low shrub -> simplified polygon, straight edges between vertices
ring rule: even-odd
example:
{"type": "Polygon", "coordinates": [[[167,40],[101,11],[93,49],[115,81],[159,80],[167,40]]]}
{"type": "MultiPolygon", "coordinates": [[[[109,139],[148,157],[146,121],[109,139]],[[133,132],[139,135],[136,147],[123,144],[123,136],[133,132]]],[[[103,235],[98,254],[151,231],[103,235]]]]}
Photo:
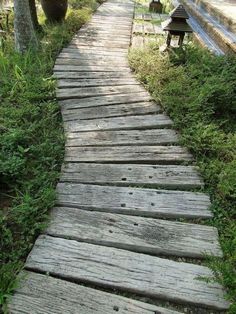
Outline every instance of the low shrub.
{"type": "Polygon", "coordinates": [[[224,259],[209,258],[208,264],[214,272],[217,280],[227,288],[229,298],[233,304],[229,313],[236,313],[236,219],[236,100],[236,58],[232,56],[216,57],[209,52],[195,47],[188,46],[181,50],[176,50],[168,54],[160,54],[157,47],[153,46],[145,50],[130,50],[130,63],[139,78],[152,94],[155,99],[159,101],[173,120],[176,128],[180,131],[182,144],[188,147],[194,156],[205,181],[205,191],[209,193],[211,197],[214,216],[212,224],[219,229],[221,243],[224,254],[224,259]]]}

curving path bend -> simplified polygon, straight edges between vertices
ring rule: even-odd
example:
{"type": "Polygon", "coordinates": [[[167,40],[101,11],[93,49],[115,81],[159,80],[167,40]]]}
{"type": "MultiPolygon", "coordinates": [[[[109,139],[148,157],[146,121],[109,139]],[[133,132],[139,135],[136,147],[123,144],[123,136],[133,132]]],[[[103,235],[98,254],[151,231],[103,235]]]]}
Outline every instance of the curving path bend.
{"type": "Polygon", "coordinates": [[[213,216],[209,209],[210,201],[208,196],[200,192],[203,183],[194,166],[191,154],[178,144],[178,135],[172,128],[172,121],[152,99],[146,90],[137,82],[128,65],[127,53],[130,43],[134,5],[130,0],[109,0],[100,7],[89,23],[82,27],[69,46],[62,51],[57,60],[54,69],[58,82],[57,96],[61,106],[66,136],[65,158],[60,181],[57,188],[58,203],[51,213],[51,222],[45,233],[38,238],[26,262],[23,279],[9,305],[9,313],[50,314],[54,313],[103,314],[120,313],[149,314],[153,313],[175,314],[179,311],[191,313],[193,307],[200,313],[213,313],[226,310],[230,305],[225,301],[223,288],[215,283],[208,283],[198,278],[212,275],[210,270],[199,263],[207,254],[222,255],[218,240],[218,234],[215,228],[198,224],[199,219],[209,219],[213,216]],[[180,303],[180,307],[170,306],[180,303]]]}

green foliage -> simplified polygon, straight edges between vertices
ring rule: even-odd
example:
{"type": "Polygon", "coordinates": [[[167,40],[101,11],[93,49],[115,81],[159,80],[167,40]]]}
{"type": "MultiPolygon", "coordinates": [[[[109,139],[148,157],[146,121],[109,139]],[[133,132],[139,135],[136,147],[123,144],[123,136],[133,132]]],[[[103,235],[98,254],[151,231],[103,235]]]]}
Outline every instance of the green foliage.
{"type": "Polygon", "coordinates": [[[180,131],[182,144],[188,147],[195,157],[206,185],[206,190],[211,196],[214,218],[212,224],[218,228],[220,235],[220,239],[224,255],[223,259],[209,258],[208,264],[213,269],[216,279],[228,289],[228,297],[233,303],[229,313],[235,313],[236,307],[236,219],[236,100],[236,58],[231,56],[217,57],[204,50],[193,47],[186,47],[182,50],[176,50],[164,55],[159,53],[157,47],[152,47],[143,51],[130,51],[130,64],[135,70],[139,78],[148,88],[156,100],[160,102],[173,120],[176,128],[180,131]]]}
{"type": "Polygon", "coordinates": [[[65,23],[53,25],[43,25],[43,32],[40,39],[41,43],[39,52],[29,51],[22,56],[14,51],[13,37],[9,34],[2,48],[0,48],[0,172],[1,198],[8,200],[1,202],[0,221],[0,304],[3,304],[16,285],[15,277],[21,268],[26,257],[36,237],[45,227],[48,215],[48,211],[55,203],[55,186],[57,182],[64,153],[64,138],[60,110],[55,98],[55,81],[52,75],[52,71],[55,59],[60,50],[70,41],[73,35],[89,18],[92,10],[88,7],[76,10],[69,10],[65,23]]]}

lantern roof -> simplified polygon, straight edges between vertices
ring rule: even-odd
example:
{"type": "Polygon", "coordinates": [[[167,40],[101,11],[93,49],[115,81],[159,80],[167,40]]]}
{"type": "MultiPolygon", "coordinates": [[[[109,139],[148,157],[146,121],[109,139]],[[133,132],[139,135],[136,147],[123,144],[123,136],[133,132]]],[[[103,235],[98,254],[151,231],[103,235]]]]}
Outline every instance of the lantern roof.
{"type": "Polygon", "coordinates": [[[191,33],[192,31],[192,29],[184,18],[184,20],[172,20],[172,18],[170,18],[162,23],[162,29],[165,31],[172,31],[183,32],[187,32],[191,33]]]}
{"type": "Polygon", "coordinates": [[[184,6],[180,4],[180,5],[177,6],[174,10],[170,12],[170,16],[171,18],[175,18],[188,19],[189,18],[188,14],[185,9],[184,6]]]}

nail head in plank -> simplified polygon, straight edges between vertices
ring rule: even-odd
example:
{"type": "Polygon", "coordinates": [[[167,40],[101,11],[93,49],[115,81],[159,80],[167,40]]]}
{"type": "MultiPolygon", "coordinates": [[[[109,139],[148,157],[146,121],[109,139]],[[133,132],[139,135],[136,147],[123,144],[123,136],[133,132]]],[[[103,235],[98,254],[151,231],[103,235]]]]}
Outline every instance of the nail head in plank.
{"type": "Polygon", "coordinates": [[[160,217],[171,218],[200,218],[207,219],[212,217],[212,213],[209,211],[210,201],[208,196],[202,193],[178,191],[160,190],[129,187],[121,187],[80,184],[62,182],[57,185],[57,203],[62,206],[76,207],[89,210],[97,210],[107,212],[156,218],[160,217]]]}
{"type": "Polygon", "coordinates": [[[125,249],[137,252],[157,255],[172,256],[195,258],[204,258],[206,254],[222,257],[222,253],[218,239],[218,233],[216,228],[207,226],[187,223],[174,222],[170,221],[133,216],[129,216],[83,210],[83,209],[59,207],[55,208],[51,211],[51,221],[46,233],[52,236],[74,239],[80,241],[96,244],[125,249]]]}
{"type": "Polygon", "coordinates": [[[151,314],[155,313],[162,314],[180,314],[180,313],[172,310],[138,301],[113,294],[97,290],[59,279],[45,275],[27,271],[20,273],[22,277],[18,288],[8,304],[8,308],[11,314],[23,314],[27,313],[34,314],[64,314],[68,313],[73,314],[109,314],[118,312],[121,314],[151,314]]]}
{"type": "Polygon", "coordinates": [[[61,180],[69,182],[102,184],[132,186],[136,186],[140,185],[166,188],[171,189],[191,189],[198,188],[203,186],[203,182],[195,167],[191,166],[171,165],[150,165],[128,164],[130,165],[122,164],[109,164],[65,163],[62,169],[61,180]]]}

